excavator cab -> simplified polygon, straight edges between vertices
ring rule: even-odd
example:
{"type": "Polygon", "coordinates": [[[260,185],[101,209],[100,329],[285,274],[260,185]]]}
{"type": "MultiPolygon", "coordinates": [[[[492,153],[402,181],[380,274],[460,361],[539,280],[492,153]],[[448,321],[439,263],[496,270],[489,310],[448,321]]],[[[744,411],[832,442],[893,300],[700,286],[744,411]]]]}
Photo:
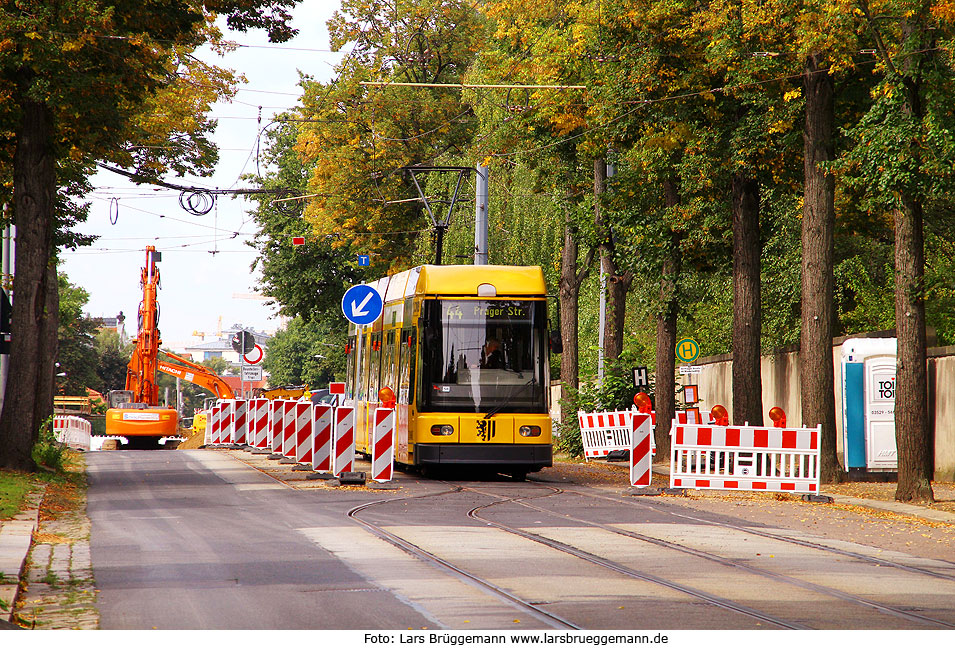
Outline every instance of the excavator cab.
{"type": "Polygon", "coordinates": [[[107,398],[108,402],[108,408],[119,408],[124,407],[124,404],[133,404],[134,394],[132,390],[113,390],[108,392],[107,398]]]}

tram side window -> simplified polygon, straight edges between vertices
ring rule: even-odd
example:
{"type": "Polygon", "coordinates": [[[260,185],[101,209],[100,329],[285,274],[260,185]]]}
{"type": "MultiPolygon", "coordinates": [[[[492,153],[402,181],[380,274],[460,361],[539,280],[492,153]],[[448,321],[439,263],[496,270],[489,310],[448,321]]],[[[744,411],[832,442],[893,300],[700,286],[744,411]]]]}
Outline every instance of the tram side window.
{"type": "Polygon", "coordinates": [[[398,357],[398,349],[396,343],[397,331],[389,331],[385,337],[382,372],[382,387],[396,388],[398,357]]]}
{"type": "Polygon", "coordinates": [[[348,352],[346,356],[346,378],[347,394],[345,395],[347,399],[354,399],[356,393],[355,390],[356,366],[357,358],[356,339],[353,337],[349,337],[347,345],[348,352]]]}
{"type": "Polygon", "coordinates": [[[368,350],[369,360],[370,358],[366,397],[366,401],[375,402],[378,400],[378,391],[380,387],[381,359],[382,359],[381,342],[381,334],[377,334],[371,337],[371,346],[368,350]]]}
{"type": "Polygon", "coordinates": [[[398,395],[399,403],[407,405],[410,404],[410,396],[411,374],[410,370],[411,362],[411,355],[413,346],[412,329],[406,328],[400,332],[400,342],[399,347],[400,351],[399,364],[399,386],[398,395]]]}

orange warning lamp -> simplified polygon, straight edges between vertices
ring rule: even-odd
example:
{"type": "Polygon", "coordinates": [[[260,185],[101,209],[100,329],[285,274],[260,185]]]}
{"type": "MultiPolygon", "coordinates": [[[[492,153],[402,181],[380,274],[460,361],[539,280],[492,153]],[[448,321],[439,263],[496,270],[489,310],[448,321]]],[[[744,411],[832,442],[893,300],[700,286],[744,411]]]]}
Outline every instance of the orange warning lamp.
{"type": "Polygon", "coordinates": [[[774,423],[774,427],[781,428],[786,427],[786,414],[784,410],[778,406],[770,409],[769,413],[769,417],[774,423]]]}
{"type": "Polygon", "coordinates": [[[711,412],[711,416],[714,420],[714,424],[721,426],[728,426],[728,412],[724,406],[717,404],[712,407],[711,412]]]}
{"type": "Polygon", "coordinates": [[[396,404],[396,396],[394,392],[391,388],[386,386],[379,390],[378,396],[382,407],[388,409],[394,408],[396,404]]]}
{"type": "Polygon", "coordinates": [[[652,409],[652,402],[649,396],[643,392],[638,392],[634,397],[633,401],[639,412],[644,413],[651,413],[652,409]]]}

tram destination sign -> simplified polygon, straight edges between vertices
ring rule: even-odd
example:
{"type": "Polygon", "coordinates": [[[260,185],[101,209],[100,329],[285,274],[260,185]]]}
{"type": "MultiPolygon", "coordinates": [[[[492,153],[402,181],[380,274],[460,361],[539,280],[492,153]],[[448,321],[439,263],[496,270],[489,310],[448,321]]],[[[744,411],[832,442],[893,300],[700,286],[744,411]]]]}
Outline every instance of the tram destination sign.
{"type": "Polygon", "coordinates": [[[492,320],[508,320],[525,321],[529,319],[532,310],[531,303],[527,302],[499,301],[465,301],[447,300],[442,302],[442,316],[445,321],[481,322],[492,320]]]}

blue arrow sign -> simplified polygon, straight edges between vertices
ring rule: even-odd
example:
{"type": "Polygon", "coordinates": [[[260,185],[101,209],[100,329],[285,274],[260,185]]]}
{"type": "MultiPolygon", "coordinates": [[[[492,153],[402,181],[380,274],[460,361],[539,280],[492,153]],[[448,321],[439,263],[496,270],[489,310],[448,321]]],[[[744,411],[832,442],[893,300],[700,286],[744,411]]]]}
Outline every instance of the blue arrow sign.
{"type": "Polygon", "coordinates": [[[345,317],[354,324],[365,325],[372,323],[381,315],[383,307],[382,298],[374,288],[368,285],[356,285],[347,290],[342,299],[342,307],[345,317]]]}

